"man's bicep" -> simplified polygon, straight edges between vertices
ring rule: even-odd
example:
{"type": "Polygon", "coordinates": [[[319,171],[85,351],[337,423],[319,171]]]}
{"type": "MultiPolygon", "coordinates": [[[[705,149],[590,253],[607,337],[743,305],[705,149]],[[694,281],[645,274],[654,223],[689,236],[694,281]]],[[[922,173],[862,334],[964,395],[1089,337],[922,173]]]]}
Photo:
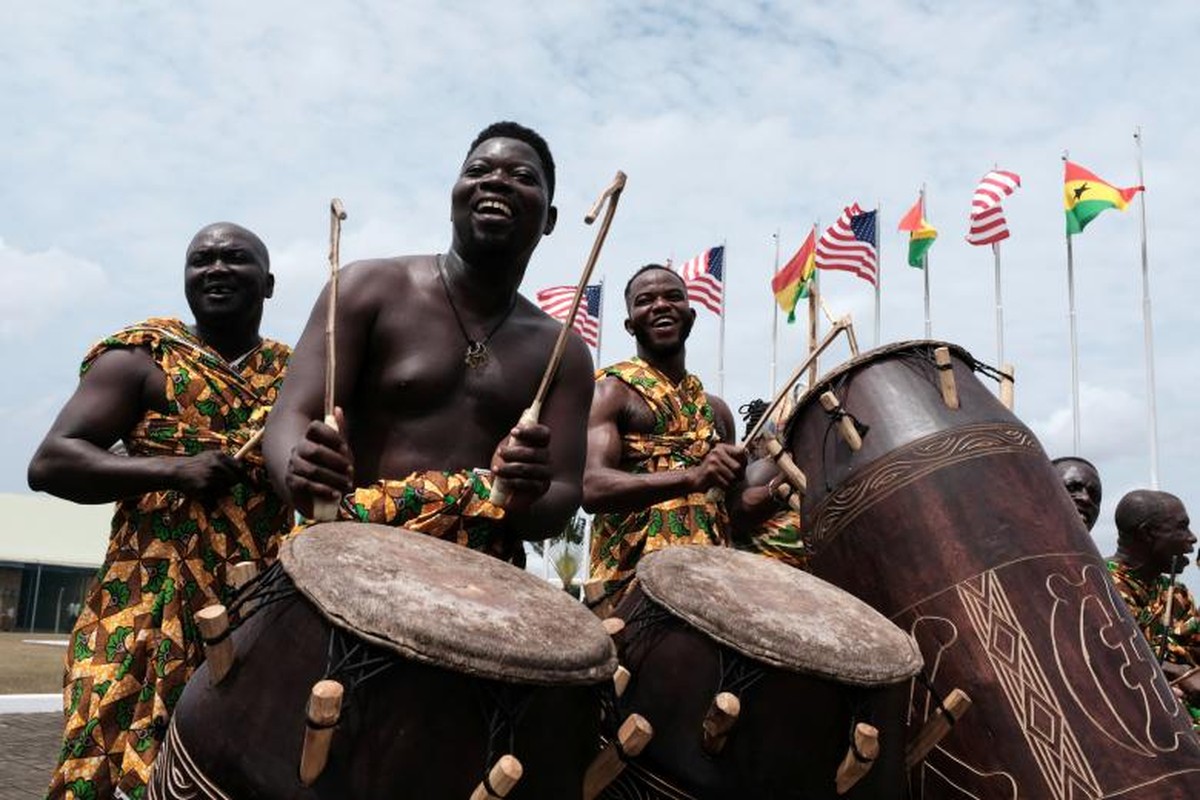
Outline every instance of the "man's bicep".
{"type": "Polygon", "coordinates": [[[595,389],[588,426],[588,450],[587,463],[589,468],[617,468],[620,462],[621,448],[621,436],[619,422],[625,399],[622,384],[614,378],[605,378],[595,384],[595,389]]]}
{"type": "Polygon", "coordinates": [[[146,411],[146,396],[157,388],[149,385],[160,379],[165,383],[165,378],[144,350],[120,348],[107,351],[92,362],[50,429],[46,440],[58,437],[82,439],[102,448],[107,448],[128,433],[146,411]]]}

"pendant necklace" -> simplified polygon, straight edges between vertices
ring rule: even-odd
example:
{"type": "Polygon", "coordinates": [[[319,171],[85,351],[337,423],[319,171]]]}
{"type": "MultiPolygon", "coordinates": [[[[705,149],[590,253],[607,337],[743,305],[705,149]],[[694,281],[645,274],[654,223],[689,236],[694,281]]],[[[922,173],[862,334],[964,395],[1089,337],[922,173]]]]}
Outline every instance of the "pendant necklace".
{"type": "Polygon", "coordinates": [[[449,289],[444,273],[442,257],[440,253],[435,259],[437,273],[453,315],[463,337],[467,343],[464,359],[464,363],[471,369],[477,369],[487,364],[490,354],[487,348],[487,344],[493,336],[507,320],[515,307],[517,299],[515,295],[508,308],[488,333],[480,340],[472,339],[468,333],[449,289]]]}

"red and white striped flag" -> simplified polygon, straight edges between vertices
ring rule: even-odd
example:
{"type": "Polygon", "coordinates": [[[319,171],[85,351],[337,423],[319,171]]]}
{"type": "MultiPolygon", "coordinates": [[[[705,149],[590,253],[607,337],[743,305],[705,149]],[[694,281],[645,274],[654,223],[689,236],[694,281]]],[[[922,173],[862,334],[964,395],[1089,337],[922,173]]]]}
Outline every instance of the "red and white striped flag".
{"type": "MultiPolygon", "coordinates": [[[[592,284],[585,287],[579,308],[572,326],[589,346],[598,347],[600,330],[601,300],[602,284],[592,284]]],[[[536,292],[536,300],[540,308],[555,319],[566,320],[577,286],[554,286],[536,292]]]]}
{"type": "Polygon", "coordinates": [[[1014,172],[995,170],[985,174],[973,196],[970,217],[970,228],[965,238],[967,242],[973,245],[993,244],[1009,237],[1009,233],[1001,204],[1004,199],[1012,194],[1020,184],[1020,177],[1014,172]]]}
{"type": "Polygon", "coordinates": [[[683,264],[679,273],[686,285],[689,300],[703,305],[717,315],[721,315],[722,305],[724,261],[724,246],[718,246],[706,250],[683,264]]]}
{"type": "Polygon", "coordinates": [[[818,269],[847,271],[855,274],[872,284],[876,284],[877,263],[876,240],[876,211],[863,211],[856,203],[844,209],[843,213],[834,224],[827,228],[818,241],[814,261],[818,269]]]}

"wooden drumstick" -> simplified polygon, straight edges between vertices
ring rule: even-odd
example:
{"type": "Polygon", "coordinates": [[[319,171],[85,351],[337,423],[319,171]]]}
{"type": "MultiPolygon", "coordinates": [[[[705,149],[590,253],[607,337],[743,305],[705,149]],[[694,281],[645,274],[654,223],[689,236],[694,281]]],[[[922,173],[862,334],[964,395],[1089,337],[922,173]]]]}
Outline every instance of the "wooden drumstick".
{"type": "Polygon", "coordinates": [[[210,681],[213,686],[219,684],[228,673],[233,663],[232,641],[228,638],[230,625],[226,607],[220,603],[204,607],[195,613],[195,618],[200,634],[209,668],[210,681]]]}
{"type": "Polygon", "coordinates": [[[945,404],[949,409],[959,409],[959,402],[949,349],[946,345],[935,348],[935,360],[939,378],[941,393],[945,404]]]}
{"type": "MultiPolygon", "coordinates": [[[[342,201],[335,197],[330,204],[330,246],[329,257],[330,273],[325,336],[325,348],[326,352],[324,398],[324,423],[338,431],[335,413],[336,356],[336,313],[338,298],[338,278],[340,270],[340,246],[341,224],[347,217],[342,201]]],[[[318,497],[313,500],[313,519],[319,522],[328,522],[337,520],[339,501],[318,497]]]]}
{"type": "Polygon", "coordinates": [[[702,747],[709,756],[716,756],[721,752],[730,733],[740,714],[740,699],[730,692],[720,692],[715,696],[708,709],[702,723],[702,747]]]}
{"type": "Polygon", "coordinates": [[[233,458],[239,461],[245,458],[259,443],[265,431],[265,426],[258,429],[235,453],[233,458]]]}
{"type": "Polygon", "coordinates": [[[790,453],[785,450],[782,445],[776,438],[772,437],[765,442],[768,453],[776,462],[785,479],[797,493],[803,495],[807,489],[807,482],[806,477],[793,460],[790,453]]]}
{"type": "Polygon", "coordinates": [[[852,451],[859,451],[862,446],[862,440],[853,419],[846,413],[839,413],[841,405],[836,395],[831,391],[826,391],[820,397],[820,403],[827,412],[838,418],[839,434],[852,451]]]}
{"type": "Polygon", "coordinates": [[[520,761],[514,756],[507,753],[499,758],[488,774],[487,784],[481,781],[470,796],[470,800],[493,800],[506,797],[519,781],[523,774],[523,767],[520,761]],[[488,784],[495,792],[488,791],[488,784]]]}
{"type": "Polygon", "coordinates": [[[1015,368],[1012,363],[1005,363],[1002,368],[1002,374],[1000,384],[1000,401],[1005,408],[1011,411],[1014,406],[1014,388],[1015,368]]]}
{"type": "Polygon", "coordinates": [[[926,721],[917,735],[908,745],[905,759],[907,768],[911,768],[922,761],[949,731],[952,725],[957,722],[970,707],[972,702],[969,696],[961,690],[956,688],[950,692],[945,701],[926,721]]]}
{"type": "MultiPolygon", "coordinates": [[[[565,351],[566,344],[583,296],[597,261],[627,179],[626,173],[618,170],[612,182],[599,197],[584,219],[588,225],[594,221],[607,200],[607,208],[571,303],[540,384],[531,405],[522,413],[517,426],[537,424],[542,407],[565,351]]],[[[507,505],[510,493],[506,482],[498,476],[493,483],[489,502],[502,508],[507,505]]]]}
{"type": "Polygon", "coordinates": [[[621,754],[631,758],[640,754],[653,736],[653,728],[647,720],[638,714],[630,714],[620,726],[617,737],[620,749],[613,743],[608,743],[593,760],[585,773],[583,785],[583,800],[593,800],[614,780],[619,776],[626,766],[621,754]]]}
{"type": "Polygon", "coordinates": [[[853,733],[853,743],[848,749],[837,771],[835,779],[835,787],[838,794],[843,794],[850,790],[871,768],[880,750],[878,729],[866,723],[856,723],[853,733]]]}
{"type": "Polygon", "coordinates": [[[306,712],[306,723],[299,770],[300,781],[305,786],[309,786],[316,781],[326,766],[330,749],[334,728],[339,719],[344,691],[342,684],[336,681],[325,679],[314,684],[311,690],[306,712]]]}

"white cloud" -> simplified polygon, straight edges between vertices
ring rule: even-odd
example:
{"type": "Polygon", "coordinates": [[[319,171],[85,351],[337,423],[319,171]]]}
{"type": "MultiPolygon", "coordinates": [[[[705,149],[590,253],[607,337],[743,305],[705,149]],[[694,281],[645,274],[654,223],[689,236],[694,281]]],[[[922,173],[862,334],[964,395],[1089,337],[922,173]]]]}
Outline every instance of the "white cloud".
{"type": "Polygon", "coordinates": [[[0,294],[0,339],[28,341],[36,338],[44,327],[61,315],[78,311],[87,302],[95,302],[108,284],[104,270],[97,264],[55,248],[37,252],[25,252],[0,240],[0,284],[6,288],[0,294]]]}

